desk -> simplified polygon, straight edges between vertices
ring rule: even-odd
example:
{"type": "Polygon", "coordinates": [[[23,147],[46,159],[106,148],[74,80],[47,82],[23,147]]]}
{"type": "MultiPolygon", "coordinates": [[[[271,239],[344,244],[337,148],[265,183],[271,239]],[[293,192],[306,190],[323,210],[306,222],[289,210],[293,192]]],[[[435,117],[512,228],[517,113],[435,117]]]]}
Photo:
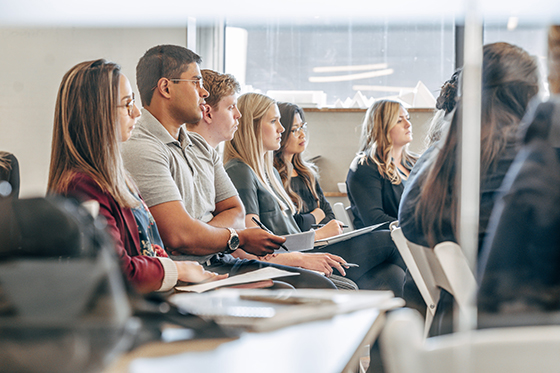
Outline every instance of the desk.
{"type": "Polygon", "coordinates": [[[204,373],[209,372],[232,373],[273,372],[284,373],[313,372],[330,373],[353,373],[357,371],[358,359],[363,353],[361,347],[374,341],[380,332],[385,320],[385,311],[369,308],[350,313],[337,315],[330,319],[310,322],[290,326],[268,333],[243,333],[239,339],[231,340],[203,340],[180,342],[167,344],[161,343],[154,343],[142,346],[123,357],[108,369],[104,373],[129,372],[133,373],[176,372],[204,373]]]}

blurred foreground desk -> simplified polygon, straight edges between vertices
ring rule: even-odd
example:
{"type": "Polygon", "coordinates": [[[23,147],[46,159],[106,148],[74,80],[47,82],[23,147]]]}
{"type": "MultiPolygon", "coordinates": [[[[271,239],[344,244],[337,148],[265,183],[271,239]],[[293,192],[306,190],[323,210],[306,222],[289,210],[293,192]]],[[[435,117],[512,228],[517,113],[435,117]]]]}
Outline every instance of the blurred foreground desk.
{"type": "Polygon", "coordinates": [[[312,372],[330,373],[357,372],[359,357],[369,353],[362,346],[373,343],[385,322],[385,310],[402,306],[404,302],[397,298],[392,298],[375,307],[364,308],[339,314],[320,320],[303,322],[266,332],[245,332],[238,339],[198,340],[170,343],[154,343],[143,346],[122,357],[119,361],[108,369],[106,373],[122,372],[143,373],[163,371],[168,372],[209,372],[232,373],[273,372],[283,373],[312,372]]]}

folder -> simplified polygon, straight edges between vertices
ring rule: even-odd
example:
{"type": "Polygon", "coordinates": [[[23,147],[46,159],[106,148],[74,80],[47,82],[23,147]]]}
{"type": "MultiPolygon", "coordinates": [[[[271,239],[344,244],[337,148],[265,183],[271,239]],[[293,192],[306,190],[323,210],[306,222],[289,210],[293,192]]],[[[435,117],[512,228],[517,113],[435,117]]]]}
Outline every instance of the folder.
{"type": "Polygon", "coordinates": [[[387,227],[390,222],[385,222],[379,224],[370,226],[355,230],[335,236],[315,241],[314,246],[316,248],[334,244],[343,241],[351,239],[351,238],[365,234],[377,229],[382,229],[383,227],[387,227]]]}

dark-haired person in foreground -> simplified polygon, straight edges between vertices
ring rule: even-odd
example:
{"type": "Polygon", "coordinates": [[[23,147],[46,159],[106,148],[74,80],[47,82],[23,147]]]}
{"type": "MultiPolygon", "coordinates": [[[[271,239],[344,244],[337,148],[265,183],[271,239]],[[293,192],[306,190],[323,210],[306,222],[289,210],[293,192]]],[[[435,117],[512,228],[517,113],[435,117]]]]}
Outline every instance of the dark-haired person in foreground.
{"type": "Polygon", "coordinates": [[[489,321],[480,316],[481,324],[495,325],[497,320],[506,320],[511,324],[534,323],[557,323],[555,314],[560,310],[560,208],[560,103],[560,26],[553,26],[549,28],[548,41],[549,87],[552,95],[547,101],[534,103],[521,123],[518,135],[520,150],[505,177],[488,225],[487,233],[479,260],[478,276],[480,285],[478,296],[478,310],[486,316],[493,314],[489,321]],[[507,315],[515,316],[508,321],[507,315]]]}
{"type": "MultiPolygon", "coordinates": [[[[521,120],[531,99],[538,93],[539,87],[538,67],[535,58],[519,47],[506,43],[495,43],[483,46],[480,177],[479,240],[479,251],[482,245],[489,219],[498,190],[516,154],[516,134],[521,120]]],[[[462,111],[463,102],[459,101],[453,114],[447,135],[434,146],[432,152],[424,155],[412,171],[402,197],[399,212],[399,223],[406,238],[412,242],[427,247],[433,247],[440,242],[449,241],[457,242],[458,189],[454,187],[456,184],[459,135],[462,111]]],[[[447,292],[443,291],[433,325],[436,329],[441,324],[440,330],[433,330],[437,335],[451,331],[452,322],[446,322],[452,308],[452,298],[447,292]]]]}

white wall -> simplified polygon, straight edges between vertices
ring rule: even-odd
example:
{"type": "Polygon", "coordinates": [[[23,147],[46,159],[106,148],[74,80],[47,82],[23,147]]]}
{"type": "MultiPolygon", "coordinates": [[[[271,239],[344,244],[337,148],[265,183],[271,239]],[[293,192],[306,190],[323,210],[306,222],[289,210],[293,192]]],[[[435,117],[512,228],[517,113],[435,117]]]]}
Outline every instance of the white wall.
{"type": "Polygon", "coordinates": [[[47,182],[54,111],[57,90],[64,73],[80,61],[103,58],[117,62],[122,66],[124,74],[130,79],[133,89],[137,92],[135,80],[135,69],[137,61],[150,47],[160,44],[174,44],[186,46],[187,33],[185,28],[91,28],[0,28],[0,149],[14,153],[20,162],[21,182],[21,197],[44,195],[47,182]]]}

